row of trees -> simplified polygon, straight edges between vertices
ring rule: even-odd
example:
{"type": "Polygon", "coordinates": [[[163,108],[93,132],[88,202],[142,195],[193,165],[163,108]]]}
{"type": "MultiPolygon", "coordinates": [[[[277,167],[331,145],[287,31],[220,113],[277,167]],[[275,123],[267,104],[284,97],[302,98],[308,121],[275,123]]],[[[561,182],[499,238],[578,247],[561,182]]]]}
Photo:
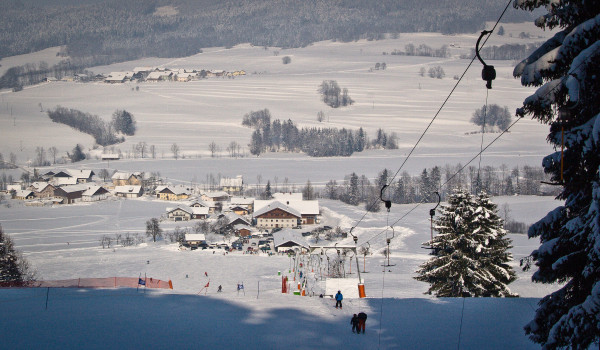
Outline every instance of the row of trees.
{"type": "Polygon", "coordinates": [[[444,70],[441,66],[437,65],[439,66],[430,67],[427,71],[425,67],[421,67],[419,71],[419,75],[423,77],[427,74],[430,78],[434,78],[441,79],[445,77],[445,72],[444,70]]]}
{"type": "Polygon", "coordinates": [[[78,110],[57,106],[55,110],[48,110],[47,114],[53,122],[65,124],[79,131],[89,134],[94,137],[97,144],[104,146],[120,143],[124,141],[124,137],[117,136],[117,133],[128,135],[133,135],[135,132],[136,124],[132,115],[128,112],[124,110],[118,110],[113,113],[113,117],[111,122],[107,123],[98,116],[83,112],[78,110]]]}
{"type": "Polygon", "coordinates": [[[0,78],[0,89],[8,88],[16,91],[21,90],[23,86],[39,84],[47,77],[52,77],[59,79],[65,76],[72,76],[78,73],[86,77],[82,80],[92,79],[93,73],[86,70],[84,66],[74,64],[68,60],[64,60],[57,64],[50,67],[47,62],[42,61],[37,64],[33,63],[29,63],[25,65],[12,67],[8,69],[0,78]]]}
{"type": "MultiPolygon", "coordinates": [[[[276,119],[271,124],[271,115],[268,109],[253,111],[243,116],[242,124],[255,129],[251,137],[250,148],[250,154],[257,155],[269,151],[303,152],[313,157],[340,156],[349,156],[355,152],[361,152],[365,149],[370,147],[382,149],[397,149],[397,136],[393,133],[388,135],[384,130],[379,129],[375,138],[371,143],[362,128],[356,131],[343,128],[305,128],[299,129],[291,120],[283,121],[276,119]]],[[[321,111],[317,118],[322,117],[321,111]]]]}
{"type": "MultiPolygon", "coordinates": [[[[514,60],[521,59],[527,56],[540,47],[541,43],[530,43],[526,44],[505,44],[498,46],[488,46],[484,47],[480,50],[480,54],[483,59],[488,60],[514,60]]],[[[465,55],[461,55],[461,58],[470,59],[475,56],[475,49],[471,49],[471,53],[470,56],[465,55]]]]}
{"type": "MultiPolygon", "coordinates": [[[[360,39],[378,40],[385,37],[384,33],[421,32],[473,32],[483,27],[486,20],[495,20],[503,5],[495,2],[479,2],[471,0],[462,0],[454,2],[451,10],[440,7],[438,3],[414,0],[399,2],[390,1],[376,2],[365,0],[341,1],[325,0],[315,6],[313,2],[291,2],[273,6],[267,1],[246,1],[224,0],[207,5],[203,2],[179,1],[176,5],[178,12],[175,16],[153,15],[161,2],[140,0],[89,2],[70,5],[62,2],[56,4],[34,0],[25,2],[0,2],[0,57],[28,53],[50,47],[66,45],[66,54],[77,59],[72,62],[89,67],[145,57],[182,57],[197,54],[202,47],[231,47],[240,43],[250,43],[257,46],[303,47],[317,41],[328,40],[354,41],[360,39]]],[[[507,12],[505,19],[521,20],[530,16],[507,12]]]]}
{"type": "MultiPolygon", "coordinates": [[[[449,46],[445,45],[437,49],[434,49],[429,46],[425,44],[420,44],[418,47],[411,43],[405,45],[405,51],[395,49],[389,54],[394,55],[417,56],[436,57],[445,58],[450,56],[449,46]]],[[[388,54],[385,51],[384,54],[388,54]]]]}
{"type": "Polygon", "coordinates": [[[385,185],[389,185],[384,192],[384,198],[398,204],[416,203],[421,201],[430,202],[437,200],[435,192],[439,192],[443,201],[452,189],[461,188],[471,193],[484,192],[494,196],[505,195],[538,195],[554,193],[551,186],[542,186],[541,181],[548,180],[540,167],[514,167],[511,171],[505,164],[498,167],[486,166],[479,171],[477,167],[471,166],[464,168],[459,164],[455,166],[447,165],[443,168],[436,166],[429,169],[424,169],[419,176],[411,176],[408,172],[404,171],[392,181],[393,173],[385,168],[374,181],[363,175],[359,176],[355,173],[346,176],[343,184],[331,179],[320,194],[324,198],[337,199],[349,204],[356,205],[366,202],[372,212],[380,209],[379,202],[380,190],[385,185]]]}

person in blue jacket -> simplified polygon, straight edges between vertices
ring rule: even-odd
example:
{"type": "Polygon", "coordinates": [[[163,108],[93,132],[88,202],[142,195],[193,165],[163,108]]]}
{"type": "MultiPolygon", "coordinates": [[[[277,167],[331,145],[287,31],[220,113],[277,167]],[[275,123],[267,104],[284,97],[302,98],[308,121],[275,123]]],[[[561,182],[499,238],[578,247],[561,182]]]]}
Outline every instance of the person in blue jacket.
{"type": "Polygon", "coordinates": [[[342,308],[342,304],[343,296],[341,292],[341,291],[338,290],[337,294],[335,296],[336,304],[335,306],[337,310],[338,306],[339,306],[340,310],[342,308]]]}

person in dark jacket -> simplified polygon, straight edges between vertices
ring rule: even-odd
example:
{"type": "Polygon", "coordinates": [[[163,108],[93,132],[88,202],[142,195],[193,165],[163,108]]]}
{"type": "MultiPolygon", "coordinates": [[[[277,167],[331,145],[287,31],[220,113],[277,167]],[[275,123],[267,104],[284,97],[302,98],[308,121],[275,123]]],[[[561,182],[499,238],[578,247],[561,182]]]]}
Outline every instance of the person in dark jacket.
{"type": "Polygon", "coordinates": [[[360,312],[357,317],[358,319],[358,326],[357,333],[360,333],[361,329],[363,334],[365,333],[365,325],[367,317],[366,313],[362,312],[360,312]]]}
{"type": "Polygon", "coordinates": [[[342,308],[342,304],[343,296],[341,292],[341,291],[338,290],[337,294],[335,296],[336,304],[335,306],[337,310],[338,306],[339,306],[340,310],[342,308]]]}
{"type": "Polygon", "coordinates": [[[354,314],[351,320],[352,330],[353,333],[356,333],[358,330],[359,318],[358,320],[357,314],[354,314]]]}

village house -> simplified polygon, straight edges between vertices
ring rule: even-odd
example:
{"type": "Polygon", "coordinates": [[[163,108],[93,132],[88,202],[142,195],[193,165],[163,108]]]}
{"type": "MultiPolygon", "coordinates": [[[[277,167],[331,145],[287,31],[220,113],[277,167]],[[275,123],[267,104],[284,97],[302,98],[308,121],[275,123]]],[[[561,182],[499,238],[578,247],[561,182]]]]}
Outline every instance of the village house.
{"type": "Polygon", "coordinates": [[[70,204],[78,202],[82,200],[83,191],[84,192],[88,190],[88,186],[84,184],[79,184],[77,185],[72,185],[60,187],[57,187],[54,192],[54,197],[58,198],[60,203],[65,204],[70,204]]]}
{"type": "Polygon", "coordinates": [[[107,198],[109,194],[109,191],[104,188],[105,187],[94,185],[96,186],[90,186],[87,190],[82,193],[82,198],[81,198],[83,202],[90,202],[103,200],[107,198]]]}
{"type": "Polygon", "coordinates": [[[253,213],[254,203],[255,198],[237,197],[232,197],[229,206],[230,210],[234,212],[239,215],[247,215],[253,213]]]}
{"type": "Polygon", "coordinates": [[[171,200],[171,201],[187,199],[192,195],[190,190],[184,187],[178,186],[158,186],[156,190],[157,198],[164,200],[171,200]]]}
{"type": "Polygon", "coordinates": [[[192,80],[196,78],[197,74],[198,73],[183,72],[179,72],[181,73],[177,73],[175,77],[175,80],[179,82],[187,82],[192,80]]]}
{"type": "Polygon", "coordinates": [[[239,175],[235,177],[237,178],[221,178],[220,181],[220,189],[225,192],[226,192],[231,195],[239,195],[243,193],[243,179],[242,175],[239,175]]]}
{"type": "Polygon", "coordinates": [[[29,190],[23,190],[19,189],[14,192],[15,194],[14,199],[23,200],[30,200],[35,198],[35,194],[33,191],[29,190]]]}
{"type": "Polygon", "coordinates": [[[206,239],[204,234],[188,233],[186,233],[184,237],[184,241],[183,246],[196,247],[206,244],[206,239]]]}
{"type": "Polygon", "coordinates": [[[189,207],[204,207],[208,208],[210,214],[215,213],[217,207],[216,202],[205,202],[201,200],[195,199],[186,203],[189,207]]]}
{"type": "Polygon", "coordinates": [[[123,83],[127,81],[130,81],[134,74],[133,72],[111,72],[104,80],[104,82],[113,84],[116,83],[123,83]]]}
{"type": "Polygon", "coordinates": [[[173,73],[174,72],[157,69],[156,71],[150,72],[146,78],[147,83],[148,82],[153,82],[168,81],[172,80],[173,74],[173,73]]]}
{"type": "Polygon", "coordinates": [[[251,221],[243,217],[232,212],[225,214],[221,214],[225,216],[229,223],[228,225],[232,227],[236,225],[244,225],[249,226],[251,225],[251,221]]]}
{"type": "Polygon", "coordinates": [[[302,193],[276,193],[273,195],[274,199],[268,200],[254,200],[254,207],[255,211],[260,209],[274,202],[283,203],[301,213],[301,224],[304,225],[308,224],[310,225],[319,223],[320,213],[320,209],[318,200],[302,200],[302,193]]]}
{"type": "Polygon", "coordinates": [[[246,237],[251,236],[252,232],[253,234],[253,229],[251,226],[242,224],[238,224],[233,226],[236,236],[242,237],[246,237]]]}
{"type": "Polygon", "coordinates": [[[215,192],[208,192],[204,193],[201,195],[201,199],[206,202],[228,202],[230,197],[229,194],[223,191],[219,191],[215,192]]]}
{"type": "Polygon", "coordinates": [[[138,185],[123,185],[121,186],[115,186],[114,192],[115,196],[119,197],[128,198],[137,198],[142,196],[144,192],[142,186],[138,185]]]}
{"type": "Polygon", "coordinates": [[[138,185],[142,185],[142,177],[141,173],[118,172],[115,172],[111,178],[114,186],[119,186],[132,185],[136,186],[138,185]]]}
{"type": "Polygon", "coordinates": [[[91,182],[93,181],[93,177],[95,174],[92,170],[76,169],[68,169],[67,172],[70,176],[76,178],[76,183],[86,183],[91,182]]]}
{"type": "Polygon", "coordinates": [[[202,207],[191,208],[186,206],[180,206],[173,208],[166,208],[166,215],[169,220],[176,221],[187,221],[197,219],[206,219],[208,216],[208,208],[202,207]]]}
{"type": "Polygon", "coordinates": [[[274,248],[276,252],[285,252],[291,250],[299,249],[303,251],[308,251],[309,247],[309,244],[299,231],[299,230],[288,229],[279,231],[273,233],[273,242],[274,248]]]}
{"type": "Polygon", "coordinates": [[[273,201],[273,202],[254,211],[254,218],[256,227],[265,229],[282,228],[289,228],[298,227],[302,220],[302,216],[300,212],[293,208],[277,201],[273,201]]]}
{"type": "Polygon", "coordinates": [[[93,181],[93,177],[95,174],[92,170],[78,169],[66,169],[55,173],[53,172],[49,172],[43,175],[43,177],[47,177],[49,182],[55,186],[62,186],[80,184],[91,182],[93,181]]]}
{"type": "Polygon", "coordinates": [[[38,183],[31,184],[30,189],[34,191],[37,198],[49,198],[54,196],[54,192],[56,189],[56,187],[48,183],[38,182],[38,183]]]}

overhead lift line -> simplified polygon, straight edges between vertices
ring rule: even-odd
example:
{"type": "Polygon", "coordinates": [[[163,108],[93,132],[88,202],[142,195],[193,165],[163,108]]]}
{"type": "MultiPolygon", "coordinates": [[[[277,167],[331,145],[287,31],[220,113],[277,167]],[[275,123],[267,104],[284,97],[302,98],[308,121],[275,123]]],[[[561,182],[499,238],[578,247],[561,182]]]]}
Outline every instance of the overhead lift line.
{"type": "MultiPolygon", "coordinates": [[[[477,57],[475,54],[471,60],[462,74],[459,78],[454,86],[444,101],[415,144],[396,172],[394,173],[393,177],[389,180],[389,184],[392,184],[394,180],[400,172],[419,144],[423,138],[430,128],[433,123],[437,118],[444,107],[458,86],[477,57]]],[[[350,232],[360,224],[364,219],[368,213],[369,209],[373,207],[378,199],[376,199],[368,205],[362,217],[358,221],[351,229],[350,232]]],[[[503,11],[496,22],[492,29],[489,33],[493,32],[508,9],[513,0],[509,0],[503,11]]],[[[484,41],[481,46],[483,47],[486,43],[490,36],[488,36],[484,41]]],[[[382,187],[382,195],[384,189],[382,187]]]]}

